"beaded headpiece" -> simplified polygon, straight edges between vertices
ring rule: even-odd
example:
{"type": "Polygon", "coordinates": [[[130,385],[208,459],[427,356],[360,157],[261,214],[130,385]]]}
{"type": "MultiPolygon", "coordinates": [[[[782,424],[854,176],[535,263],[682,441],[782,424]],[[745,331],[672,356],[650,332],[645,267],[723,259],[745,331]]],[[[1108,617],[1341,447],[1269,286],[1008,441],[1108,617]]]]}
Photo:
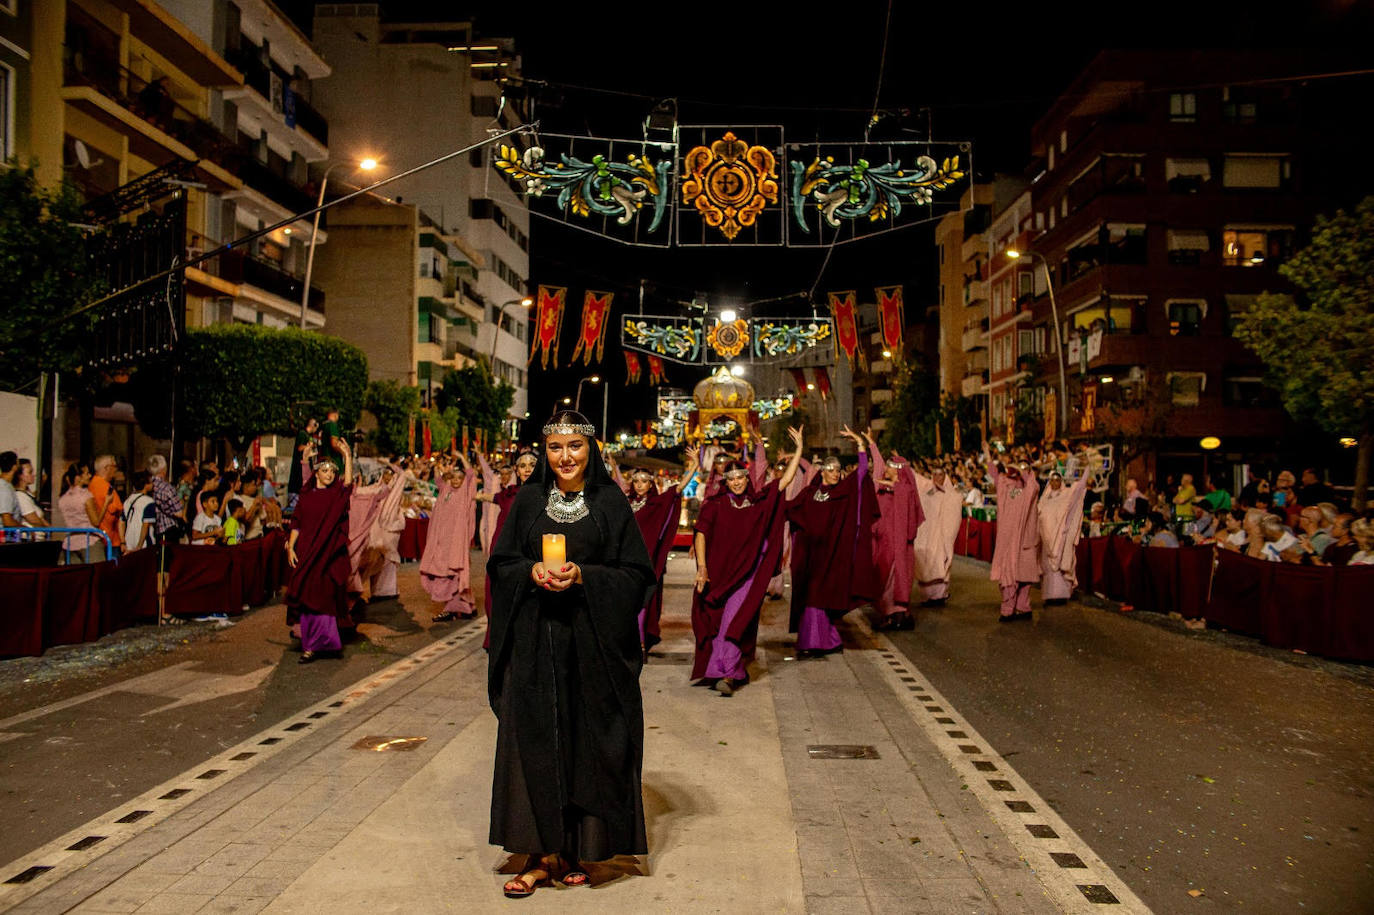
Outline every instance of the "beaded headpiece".
{"type": "Polygon", "coordinates": [[[534,454],[526,452],[520,455],[515,462],[515,466],[518,467],[523,463],[528,461],[528,463],[532,464],[536,463],[536,458],[534,454]]]}
{"type": "Polygon", "coordinates": [[[595,427],[590,424],[558,423],[551,423],[542,427],[542,432],[545,436],[552,435],[570,435],[579,434],[591,437],[595,435],[595,427]]]}
{"type": "Polygon", "coordinates": [[[749,472],[746,468],[741,468],[737,467],[724,473],[723,478],[728,481],[747,477],[749,472]]]}
{"type": "Polygon", "coordinates": [[[823,461],[820,469],[827,470],[837,471],[841,469],[840,461],[837,458],[831,457],[823,461]]]}
{"type": "Polygon", "coordinates": [[[631,478],[634,479],[643,476],[653,480],[653,475],[649,470],[642,468],[634,470],[631,474],[631,478]]]}

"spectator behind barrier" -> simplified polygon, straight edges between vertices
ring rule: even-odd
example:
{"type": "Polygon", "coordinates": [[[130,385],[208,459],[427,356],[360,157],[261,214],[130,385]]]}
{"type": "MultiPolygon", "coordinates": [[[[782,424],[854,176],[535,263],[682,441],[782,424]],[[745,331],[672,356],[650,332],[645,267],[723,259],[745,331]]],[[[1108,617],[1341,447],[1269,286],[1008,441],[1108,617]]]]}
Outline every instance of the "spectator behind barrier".
{"type": "Polygon", "coordinates": [[[1261,520],[1259,526],[1263,546],[1261,552],[1261,557],[1270,561],[1300,562],[1300,552],[1298,548],[1298,539],[1285,527],[1283,517],[1276,514],[1267,514],[1261,520]]]}
{"type": "Polygon", "coordinates": [[[1354,521],[1351,525],[1351,533],[1359,549],[1352,557],[1349,563],[1351,565],[1374,565],[1374,522],[1366,518],[1361,518],[1354,521]]]}

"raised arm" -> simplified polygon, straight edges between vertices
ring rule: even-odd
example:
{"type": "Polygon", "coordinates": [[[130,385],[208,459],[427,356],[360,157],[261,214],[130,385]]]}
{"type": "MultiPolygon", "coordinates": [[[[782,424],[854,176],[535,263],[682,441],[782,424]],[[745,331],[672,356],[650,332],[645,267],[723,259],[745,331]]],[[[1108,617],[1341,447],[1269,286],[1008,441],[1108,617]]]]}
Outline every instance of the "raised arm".
{"type": "Polygon", "coordinates": [[[795,448],[786,468],[778,482],[779,493],[784,493],[796,477],[797,471],[800,465],[803,446],[803,437],[802,433],[803,427],[789,427],[788,434],[795,448]]]}
{"type": "Polygon", "coordinates": [[[749,469],[751,481],[755,490],[758,491],[762,489],[766,481],[768,465],[766,451],[761,438],[756,435],[753,456],[749,469]]]}
{"type": "Polygon", "coordinates": [[[884,479],[886,475],[886,462],[883,457],[880,448],[873,438],[870,432],[866,431],[863,436],[868,445],[868,452],[873,465],[872,470],[875,481],[880,481],[884,479]]]}
{"type": "Polygon", "coordinates": [[[498,476],[494,470],[486,459],[484,454],[478,453],[477,457],[479,466],[481,471],[483,488],[484,493],[494,493],[498,486],[498,476]]]}
{"type": "Polygon", "coordinates": [[[340,439],[336,439],[340,444],[341,449],[344,456],[344,464],[342,485],[346,487],[352,485],[354,478],[355,466],[353,453],[351,448],[347,442],[340,439]]]}

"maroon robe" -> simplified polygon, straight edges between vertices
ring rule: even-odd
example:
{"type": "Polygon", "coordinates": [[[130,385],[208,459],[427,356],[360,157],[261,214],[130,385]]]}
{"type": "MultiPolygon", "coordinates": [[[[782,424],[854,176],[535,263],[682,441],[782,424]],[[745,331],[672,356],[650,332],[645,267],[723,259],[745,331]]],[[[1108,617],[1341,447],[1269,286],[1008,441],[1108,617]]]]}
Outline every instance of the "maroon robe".
{"type": "Polygon", "coordinates": [[[793,593],[789,631],[796,631],[806,607],[822,608],[834,620],[860,604],[877,599],[881,586],[873,562],[873,527],[879,515],[873,487],[868,478],[867,453],[860,453],[858,470],[831,486],[824,485],[819,474],[787,507],[787,519],[796,533],[793,548],[793,593]],[[827,497],[818,501],[817,494],[827,497]]]}
{"type": "Polygon", "coordinates": [[[771,481],[758,494],[751,487],[741,499],[734,499],[727,488],[703,502],[695,528],[706,537],[707,586],[693,595],[692,618],[696,647],[691,680],[704,677],[711,657],[712,643],[719,633],[727,601],[736,589],[747,585],[749,590],[739,611],[735,614],[725,635],[739,646],[746,663],[754,656],[760,612],[771,572],[777,566],[783,545],[784,502],[776,481],[771,481]],[[747,507],[735,507],[748,499],[747,507]]]}
{"type": "Polygon", "coordinates": [[[663,600],[663,583],[668,558],[675,538],[682,502],[681,488],[675,485],[660,493],[649,492],[641,502],[630,491],[629,502],[653,564],[658,584],[645,606],[644,623],[644,646],[646,650],[661,642],[660,623],[663,600]]]}
{"type": "Polygon", "coordinates": [[[299,533],[295,546],[297,565],[291,572],[286,591],[287,622],[294,625],[302,614],[335,616],[341,624],[349,625],[347,586],[351,571],[349,551],[349,507],[353,486],[344,486],[337,477],[329,487],[321,489],[311,481],[302,486],[290,524],[299,533]]]}

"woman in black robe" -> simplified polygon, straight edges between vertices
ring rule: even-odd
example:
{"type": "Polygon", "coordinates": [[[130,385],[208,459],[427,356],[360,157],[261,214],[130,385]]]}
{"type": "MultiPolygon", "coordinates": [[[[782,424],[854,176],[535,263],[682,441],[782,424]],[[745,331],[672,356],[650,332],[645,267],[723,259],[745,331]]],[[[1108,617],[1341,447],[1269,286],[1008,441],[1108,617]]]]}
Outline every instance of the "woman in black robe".
{"type": "Polygon", "coordinates": [[[488,687],[490,704],[499,719],[489,840],[511,852],[529,855],[522,874],[505,884],[506,896],[525,896],[557,874],[568,887],[589,883],[582,862],[648,853],[641,790],[643,716],[639,682],[641,658],[637,616],[655,585],[652,563],[625,496],[606,471],[591,424],[577,412],[563,410],[544,427],[544,456],[531,483],[520,487],[486,567],[493,595],[488,687]],[[567,562],[555,568],[544,568],[541,540],[546,533],[565,534],[567,562]]]}

